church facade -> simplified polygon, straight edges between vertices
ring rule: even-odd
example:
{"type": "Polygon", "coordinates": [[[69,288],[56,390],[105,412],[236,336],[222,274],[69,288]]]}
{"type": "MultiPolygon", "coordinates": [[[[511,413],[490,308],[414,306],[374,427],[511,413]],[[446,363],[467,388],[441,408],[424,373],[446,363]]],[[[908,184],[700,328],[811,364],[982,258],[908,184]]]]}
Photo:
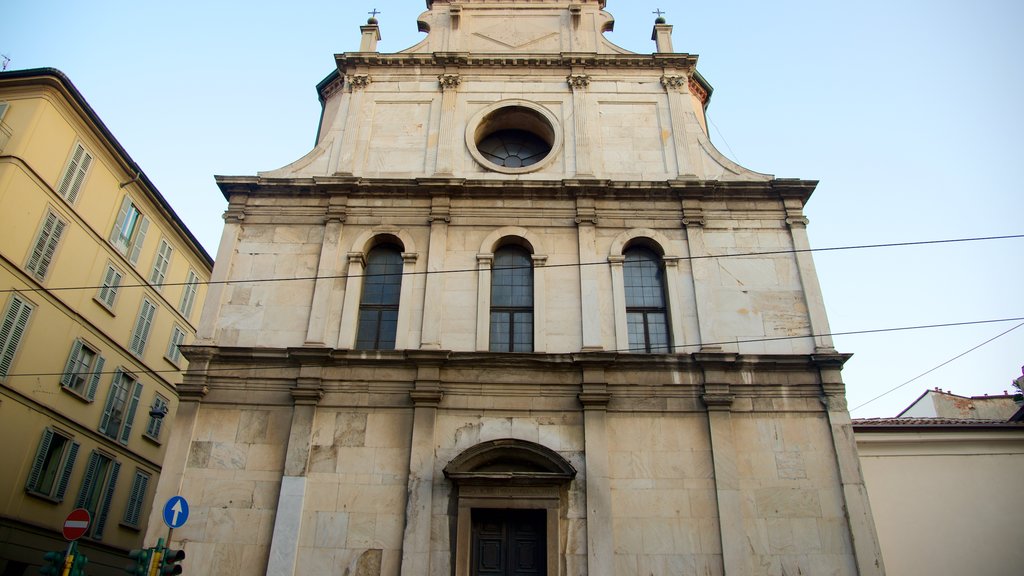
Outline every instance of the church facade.
{"type": "MultiPolygon", "coordinates": [[[[379,27],[373,18],[363,29],[360,50],[336,55],[337,69],[318,86],[323,111],[315,149],[289,166],[252,176],[217,177],[230,206],[196,343],[192,346],[156,502],[180,493],[192,504],[190,520],[172,536],[188,553],[186,563],[219,574],[499,575],[884,574],[877,538],[857,458],[840,372],[847,355],[833,349],[802,212],[817,182],[755,173],[728,160],[710,143],[704,113],[712,89],[696,70],[697,57],[672,50],[672,26],[660,19],[653,27],[654,54],[632,54],[604,38],[614,23],[602,0],[429,0],[419,23],[426,39],[399,54],[378,54],[379,27]]],[[[165,533],[151,525],[146,544],[165,533]]]]}

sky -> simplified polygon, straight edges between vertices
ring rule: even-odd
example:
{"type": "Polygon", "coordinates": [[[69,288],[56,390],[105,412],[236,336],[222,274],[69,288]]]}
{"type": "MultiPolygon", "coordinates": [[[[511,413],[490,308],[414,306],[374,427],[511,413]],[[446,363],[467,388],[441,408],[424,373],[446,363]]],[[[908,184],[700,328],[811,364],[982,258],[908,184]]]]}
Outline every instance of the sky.
{"type": "MultiPolygon", "coordinates": [[[[639,0],[608,0],[606,9],[617,21],[609,40],[634,52],[652,53],[653,10],[665,11],[676,51],[699,55],[698,70],[715,87],[708,110],[712,142],[726,155],[747,168],[784,177],[821,181],[806,208],[812,248],[824,248],[1024,234],[1024,192],[1018,179],[1024,165],[1024,68],[1018,58],[1024,51],[1024,3],[1014,0],[864,0],[857,2],[802,0],[696,2],[639,0]]],[[[314,86],[334,69],[334,53],[359,50],[360,27],[371,9],[380,10],[381,52],[397,52],[421,40],[415,18],[426,9],[424,0],[245,2],[234,0],[165,2],[6,0],[0,27],[0,54],[9,58],[8,70],[49,67],[63,70],[212,256],[217,252],[225,203],[213,175],[252,175],[288,164],[312,149],[320,111],[314,86]]],[[[1024,238],[814,253],[832,330],[837,333],[1024,317],[1024,238]]],[[[893,417],[927,389],[938,388],[962,395],[1002,394],[1024,366],[1024,328],[1016,321],[836,336],[837,349],[853,354],[843,373],[853,417],[893,417]],[[914,378],[995,337],[992,341],[909,383],[914,378]]]]}

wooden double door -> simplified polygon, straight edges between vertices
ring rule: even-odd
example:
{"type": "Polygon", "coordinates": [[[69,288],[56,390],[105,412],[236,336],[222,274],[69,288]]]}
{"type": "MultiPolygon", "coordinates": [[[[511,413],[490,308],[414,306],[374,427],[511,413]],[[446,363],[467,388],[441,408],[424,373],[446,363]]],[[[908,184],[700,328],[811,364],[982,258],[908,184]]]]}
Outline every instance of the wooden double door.
{"type": "Polygon", "coordinates": [[[471,575],[476,576],[546,576],[546,511],[525,509],[473,509],[472,514],[472,546],[471,575]]]}

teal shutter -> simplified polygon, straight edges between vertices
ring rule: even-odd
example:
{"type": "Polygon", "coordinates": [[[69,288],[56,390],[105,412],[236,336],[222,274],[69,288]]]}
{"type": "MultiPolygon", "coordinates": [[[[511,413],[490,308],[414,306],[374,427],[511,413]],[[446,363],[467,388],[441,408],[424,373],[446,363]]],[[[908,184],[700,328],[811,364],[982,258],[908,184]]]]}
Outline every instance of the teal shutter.
{"type": "Polygon", "coordinates": [[[8,373],[13,362],[14,357],[32,311],[32,307],[16,295],[12,297],[0,328],[0,378],[5,377],[8,373]]]}
{"type": "Polygon", "coordinates": [[[113,461],[109,480],[101,506],[97,515],[95,528],[93,532],[93,536],[96,540],[100,540],[105,526],[110,507],[112,502],[121,463],[117,461],[113,461]]]}
{"type": "Polygon", "coordinates": [[[134,388],[130,403],[126,415],[119,441],[123,444],[127,445],[130,437],[130,433],[133,426],[134,419],[138,406],[143,386],[140,382],[136,382],[134,388]]]}
{"type": "Polygon", "coordinates": [[[67,489],[80,446],[78,442],[72,442],[69,451],[60,479],[55,496],[57,502],[62,502],[67,489]]]}
{"type": "Polygon", "coordinates": [[[97,354],[95,362],[95,368],[91,376],[86,396],[89,401],[93,401],[96,393],[105,362],[104,358],[97,354]]]}
{"type": "Polygon", "coordinates": [[[62,177],[57,189],[59,194],[70,202],[73,202],[73,198],[68,196],[72,190],[76,174],[77,175],[79,166],[81,165],[83,156],[86,155],[84,147],[80,144],[76,144],[72,157],[62,177]]]}
{"type": "Polygon", "coordinates": [[[49,449],[54,433],[50,428],[45,428],[43,434],[41,441],[37,449],[37,453],[28,477],[26,484],[26,490],[35,492],[37,489],[45,460],[46,455],[49,449]]]}
{"type": "Polygon", "coordinates": [[[42,256],[35,269],[35,273],[39,279],[44,278],[52,261],[64,229],[66,228],[66,223],[58,218],[52,231],[47,240],[42,256]]]}
{"type": "Polygon", "coordinates": [[[85,475],[83,479],[75,505],[75,508],[81,508],[86,505],[88,496],[93,484],[99,480],[95,477],[101,456],[97,452],[93,451],[90,455],[85,475]]]}
{"type": "Polygon", "coordinates": [[[34,244],[32,251],[25,268],[40,280],[44,278],[55,252],[66,223],[59,218],[54,212],[48,211],[45,219],[34,244]]]}
{"type": "Polygon", "coordinates": [[[123,375],[122,371],[119,367],[113,375],[110,388],[99,427],[99,431],[104,434],[107,434],[106,429],[110,421],[112,409],[116,398],[118,389],[122,384],[121,380],[123,375]]]}
{"type": "Polygon", "coordinates": [[[144,502],[149,480],[149,476],[141,471],[137,471],[132,484],[128,503],[126,507],[124,518],[125,523],[132,526],[138,526],[140,519],[142,507],[144,502]]]}
{"type": "Polygon", "coordinates": [[[139,224],[138,229],[134,236],[134,240],[129,259],[133,265],[137,263],[149,225],[149,219],[140,215],[141,222],[139,224]]]}
{"type": "Polygon", "coordinates": [[[60,380],[60,384],[65,387],[71,387],[72,379],[82,348],[82,341],[76,339],[73,345],[63,373],[60,380]]]}

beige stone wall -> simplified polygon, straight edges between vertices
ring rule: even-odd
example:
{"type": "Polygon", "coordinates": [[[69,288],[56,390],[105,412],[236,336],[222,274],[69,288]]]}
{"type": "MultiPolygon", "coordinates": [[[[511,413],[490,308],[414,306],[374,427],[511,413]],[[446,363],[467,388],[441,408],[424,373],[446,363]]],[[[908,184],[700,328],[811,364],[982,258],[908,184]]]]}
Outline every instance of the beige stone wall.
{"type": "Polygon", "coordinates": [[[179,492],[190,504],[190,515],[186,525],[174,531],[174,540],[186,544],[189,563],[193,566],[206,566],[214,573],[232,574],[255,573],[265,569],[273,527],[290,423],[290,409],[278,407],[223,407],[208,405],[200,408],[185,468],[185,476],[179,492]]]}
{"type": "Polygon", "coordinates": [[[1024,493],[1018,488],[1024,471],[1024,430],[1002,431],[966,426],[956,430],[857,430],[856,438],[862,467],[875,518],[885,564],[891,574],[970,574],[978,576],[1000,576],[1014,572],[1024,561],[1018,512],[1024,509],[1024,493]]]}

